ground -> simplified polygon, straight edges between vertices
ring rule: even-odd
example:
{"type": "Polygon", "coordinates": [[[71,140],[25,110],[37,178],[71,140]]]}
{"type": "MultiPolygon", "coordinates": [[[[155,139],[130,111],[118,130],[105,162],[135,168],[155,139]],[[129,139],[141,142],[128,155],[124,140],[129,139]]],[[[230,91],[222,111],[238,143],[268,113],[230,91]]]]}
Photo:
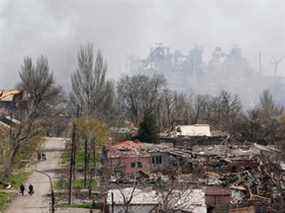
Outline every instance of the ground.
{"type": "MultiPolygon", "coordinates": [[[[36,171],[36,170],[47,173],[52,177],[56,176],[53,172],[53,170],[58,168],[60,164],[59,163],[61,154],[61,150],[63,150],[65,146],[65,141],[61,138],[47,138],[47,139],[43,148],[46,151],[47,159],[46,161],[41,161],[35,165],[34,171],[28,180],[26,184],[26,188],[30,183],[34,185],[35,193],[31,196],[25,193],[25,196],[17,195],[17,198],[12,202],[10,206],[5,213],[49,213],[50,203],[50,198],[46,196],[50,193],[50,184],[48,178],[44,175],[36,171]]],[[[78,213],[89,212],[85,209],[65,209],[63,210],[57,209],[56,213],[78,213]]]]}

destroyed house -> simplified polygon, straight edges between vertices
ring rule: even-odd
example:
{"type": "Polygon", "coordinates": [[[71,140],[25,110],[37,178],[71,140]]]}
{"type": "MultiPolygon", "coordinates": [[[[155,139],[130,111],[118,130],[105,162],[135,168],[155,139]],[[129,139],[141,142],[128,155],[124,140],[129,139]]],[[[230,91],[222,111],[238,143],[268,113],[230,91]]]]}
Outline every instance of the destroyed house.
{"type": "Polygon", "coordinates": [[[108,157],[110,166],[115,174],[118,176],[134,176],[141,173],[146,174],[150,173],[151,167],[151,155],[145,151],[143,143],[142,143],[138,141],[123,141],[108,148],[108,157]]]}
{"type": "Polygon", "coordinates": [[[23,96],[23,92],[18,90],[13,90],[9,91],[0,91],[0,115],[8,115],[11,111],[15,111],[17,106],[17,103],[21,100],[23,96]]]}
{"type": "Polygon", "coordinates": [[[215,186],[207,186],[205,190],[206,200],[207,208],[212,210],[208,212],[223,212],[223,210],[227,212],[229,208],[231,200],[231,190],[228,188],[219,187],[215,186]]]}
{"type": "Polygon", "coordinates": [[[160,143],[170,143],[174,145],[175,147],[185,149],[191,149],[192,146],[197,145],[215,145],[224,143],[228,138],[228,135],[223,132],[210,130],[210,126],[207,124],[197,124],[193,125],[184,125],[178,126],[176,127],[174,132],[171,132],[168,136],[162,135],[161,135],[160,139],[160,143]]]}
{"type": "Polygon", "coordinates": [[[209,136],[211,137],[205,136],[192,136],[190,137],[160,137],[160,142],[163,143],[170,143],[174,145],[174,147],[185,149],[190,149],[195,145],[216,145],[223,144],[227,138],[226,136],[209,136]]]}
{"type": "Polygon", "coordinates": [[[197,136],[211,136],[210,127],[208,124],[196,124],[194,125],[180,125],[175,128],[175,135],[178,136],[190,136],[188,137],[197,136]]]}
{"type": "Polygon", "coordinates": [[[147,152],[150,154],[151,158],[151,170],[152,172],[161,171],[165,171],[169,170],[171,166],[173,166],[171,159],[170,153],[169,152],[174,148],[169,144],[153,144],[145,143],[144,145],[147,152]]]}

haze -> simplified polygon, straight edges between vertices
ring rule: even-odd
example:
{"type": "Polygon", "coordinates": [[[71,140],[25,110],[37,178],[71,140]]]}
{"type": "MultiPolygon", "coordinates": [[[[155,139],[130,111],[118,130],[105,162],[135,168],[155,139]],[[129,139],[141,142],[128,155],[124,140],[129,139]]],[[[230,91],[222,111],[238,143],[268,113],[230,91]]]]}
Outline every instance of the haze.
{"type": "MultiPolygon", "coordinates": [[[[188,50],[197,44],[204,47],[206,60],[217,45],[227,50],[236,45],[242,48],[244,54],[249,60],[253,68],[257,70],[258,58],[258,52],[262,52],[262,70],[267,75],[272,75],[273,68],[270,59],[285,56],[285,27],[283,23],[283,19],[285,12],[285,4],[281,1],[267,0],[239,0],[233,1],[215,0],[145,0],[141,1],[127,0],[95,0],[67,1],[49,0],[45,1],[33,0],[0,0],[0,88],[13,88],[18,80],[18,72],[25,56],[35,57],[41,55],[47,56],[51,67],[60,83],[68,87],[70,74],[75,68],[77,50],[80,46],[89,42],[93,43],[96,49],[100,48],[108,61],[111,78],[118,78],[122,73],[126,73],[127,58],[132,55],[146,57],[149,50],[156,42],[161,42],[174,49],[188,50]]],[[[284,75],[285,62],[279,66],[279,75],[284,75]]]]}

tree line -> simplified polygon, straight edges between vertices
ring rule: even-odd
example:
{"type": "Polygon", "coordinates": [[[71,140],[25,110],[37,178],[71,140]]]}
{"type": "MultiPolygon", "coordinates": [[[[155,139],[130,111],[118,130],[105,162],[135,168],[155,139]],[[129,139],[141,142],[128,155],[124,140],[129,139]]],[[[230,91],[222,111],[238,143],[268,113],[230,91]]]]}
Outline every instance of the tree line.
{"type": "MultiPolygon", "coordinates": [[[[17,88],[25,92],[24,99],[19,103],[16,111],[12,116],[21,122],[15,125],[9,133],[1,139],[1,146],[6,146],[0,154],[0,159],[7,159],[2,166],[4,177],[8,177],[18,163],[18,159],[29,149],[37,149],[38,145],[30,142],[36,137],[53,134],[60,135],[66,127],[70,127],[69,122],[76,118],[85,118],[87,123],[81,119],[79,123],[90,126],[95,118],[100,124],[95,124],[106,127],[115,126],[123,126],[127,120],[136,126],[141,127],[139,133],[142,139],[146,141],[156,142],[159,137],[149,137],[145,130],[156,133],[160,131],[170,131],[178,124],[186,124],[209,123],[213,128],[227,132],[234,138],[242,142],[255,142],[265,144],[277,144],[281,146],[284,136],[285,119],[282,107],[276,105],[270,91],[266,90],[261,92],[259,104],[248,110],[242,106],[239,96],[223,90],[217,96],[210,95],[188,94],[170,89],[164,76],[158,74],[150,75],[140,74],[126,75],[115,81],[108,78],[108,68],[107,63],[101,51],[94,52],[93,45],[89,44],[80,48],[77,55],[77,64],[70,78],[72,88],[68,93],[57,83],[50,68],[46,57],[40,56],[35,62],[29,57],[25,58],[19,73],[20,79],[17,88]]],[[[82,131],[82,146],[97,148],[94,144],[96,140],[90,133],[82,131]]]]}

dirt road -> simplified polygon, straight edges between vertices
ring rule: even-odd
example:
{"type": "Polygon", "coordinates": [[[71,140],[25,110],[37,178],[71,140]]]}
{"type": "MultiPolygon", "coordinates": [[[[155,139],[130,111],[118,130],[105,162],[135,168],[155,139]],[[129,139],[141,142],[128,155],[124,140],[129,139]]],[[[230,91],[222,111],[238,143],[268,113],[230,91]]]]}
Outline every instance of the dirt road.
{"type": "MultiPolygon", "coordinates": [[[[7,209],[6,213],[49,213],[49,197],[45,196],[50,192],[50,184],[48,179],[49,178],[35,171],[28,180],[26,184],[26,189],[29,183],[34,184],[35,193],[31,196],[27,194],[23,197],[19,195],[17,197],[12,203],[10,207],[7,209]]],[[[40,162],[35,166],[37,170],[41,171],[46,172],[53,178],[55,174],[51,171],[59,167],[59,163],[61,152],[65,147],[65,143],[64,139],[60,138],[47,138],[45,143],[42,149],[46,150],[46,154],[47,160],[40,162]]]]}

